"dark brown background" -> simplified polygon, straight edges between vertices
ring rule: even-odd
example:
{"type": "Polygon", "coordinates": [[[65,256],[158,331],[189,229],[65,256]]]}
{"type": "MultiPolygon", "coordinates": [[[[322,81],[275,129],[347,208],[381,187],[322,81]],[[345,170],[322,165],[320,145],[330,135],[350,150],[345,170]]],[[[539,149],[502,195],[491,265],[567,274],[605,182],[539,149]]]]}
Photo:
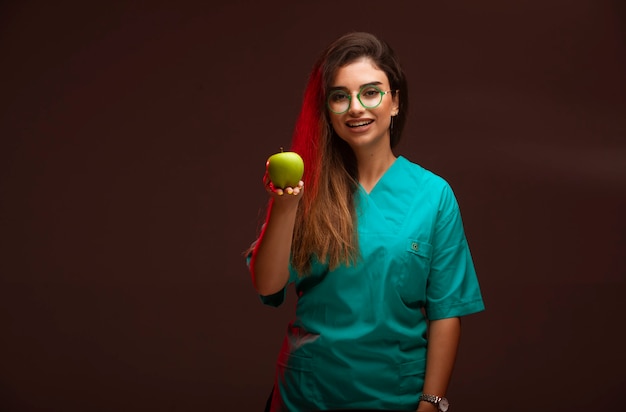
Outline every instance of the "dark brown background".
{"type": "Polygon", "coordinates": [[[288,144],[308,72],[318,52],[331,40],[349,30],[369,30],[390,41],[402,58],[410,83],[411,105],[408,129],[398,152],[447,178],[458,196],[488,310],[464,320],[464,336],[449,396],[455,411],[561,411],[608,410],[623,403],[626,360],[623,335],[626,285],[626,71],[624,3],[617,0],[467,1],[456,2],[396,1],[239,1],[212,4],[156,1],[57,2],[5,1],[0,7],[0,411],[260,411],[271,384],[275,356],[295,302],[291,294],[287,305],[277,310],[262,306],[254,293],[241,253],[255,237],[266,199],[261,182],[265,158],[288,144]]]}

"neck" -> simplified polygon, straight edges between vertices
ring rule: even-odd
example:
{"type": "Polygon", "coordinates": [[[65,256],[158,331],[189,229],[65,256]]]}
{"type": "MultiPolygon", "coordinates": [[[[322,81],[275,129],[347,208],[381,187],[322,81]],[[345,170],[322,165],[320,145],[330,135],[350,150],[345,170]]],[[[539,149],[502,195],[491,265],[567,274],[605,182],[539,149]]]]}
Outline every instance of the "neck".
{"type": "Polygon", "coordinates": [[[379,153],[375,152],[364,154],[357,154],[357,158],[359,178],[359,182],[364,189],[369,193],[374,187],[379,180],[396,159],[396,157],[390,148],[384,150],[379,153]]]}

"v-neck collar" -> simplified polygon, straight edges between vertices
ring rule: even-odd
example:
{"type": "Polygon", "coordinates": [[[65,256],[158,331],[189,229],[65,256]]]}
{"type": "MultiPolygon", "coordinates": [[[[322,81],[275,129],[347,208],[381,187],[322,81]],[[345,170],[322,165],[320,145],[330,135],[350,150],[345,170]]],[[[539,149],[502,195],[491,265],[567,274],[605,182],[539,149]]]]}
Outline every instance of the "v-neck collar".
{"type": "Polygon", "coordinates": [[[359,233],[399,233],[416,199],[415,190],[406,190],[408,187],[414,189],[418,187],[422,174],[417,172],[419,169],[411,167],[412,163],[399,155],[394,162],[384,173],[368,194],[360,185],[356,195],[359,233]]]}
{"type": "Polygon", "coordinates": [[[404,160],[403,156],[398,156],[394,161],[385,171],[374,185],[370,191],[366,191],[364,187],[359,182],[358,187],[360,192],[361,191],[364,196],[370,197],[376,190],[380,185],[384,183],[388,175],[390,175],[393,169],[395,169],[396,165],[400,163],[404,160]]]}

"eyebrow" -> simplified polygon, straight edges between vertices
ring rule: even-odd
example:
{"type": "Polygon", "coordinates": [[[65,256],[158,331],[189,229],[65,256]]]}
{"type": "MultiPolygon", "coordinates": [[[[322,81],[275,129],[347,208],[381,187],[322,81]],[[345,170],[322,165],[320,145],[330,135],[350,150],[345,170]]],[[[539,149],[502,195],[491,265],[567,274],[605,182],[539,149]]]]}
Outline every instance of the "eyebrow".
{"type": "MultiPolygon", "coordinates": [[[[360,85],[359,88],[360,89],[366,86],[375,86],[382,85],[382,82],[378,81],[374,81],[370,82],[360,85]]],[[[329,91],[342,90],[347,90],[348,88],[344,86],[333,86],[335,87],[330,87],[329,91]]]]}

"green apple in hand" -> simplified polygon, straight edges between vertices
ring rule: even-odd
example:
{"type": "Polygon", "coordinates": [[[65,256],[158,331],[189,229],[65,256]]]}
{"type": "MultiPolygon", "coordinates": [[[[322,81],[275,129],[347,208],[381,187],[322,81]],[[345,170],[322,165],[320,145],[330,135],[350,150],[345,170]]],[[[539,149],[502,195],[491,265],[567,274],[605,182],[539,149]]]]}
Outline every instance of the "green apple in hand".
{"type": "Polygon", "coordinates": [[[274,186],[274,187],[283,189],[287,187],[297,187],[303,175],[304,169],[304,163],[302,158],[296,152],[290,151],[284,152],[282,151],[270,156],[267,161],[266,166],[269,177],[274,186]]]}

